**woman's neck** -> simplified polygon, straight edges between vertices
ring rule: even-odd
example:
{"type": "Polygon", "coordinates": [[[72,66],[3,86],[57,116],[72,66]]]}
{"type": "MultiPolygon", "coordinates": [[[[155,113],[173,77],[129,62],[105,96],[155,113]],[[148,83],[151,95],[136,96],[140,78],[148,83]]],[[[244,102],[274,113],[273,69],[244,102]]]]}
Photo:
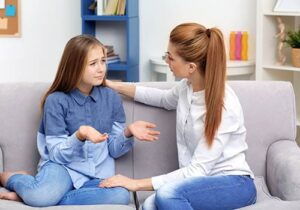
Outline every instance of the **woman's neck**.
{"type": "Polygon", "coordinates": [[[204,77],[203,77],[199,74],[201,73],[195,72],[191,77],[189,80],[191,83],[193,90],[193,92],[196,92],[201,91],[205,89],[204,81],[204,77]]]}

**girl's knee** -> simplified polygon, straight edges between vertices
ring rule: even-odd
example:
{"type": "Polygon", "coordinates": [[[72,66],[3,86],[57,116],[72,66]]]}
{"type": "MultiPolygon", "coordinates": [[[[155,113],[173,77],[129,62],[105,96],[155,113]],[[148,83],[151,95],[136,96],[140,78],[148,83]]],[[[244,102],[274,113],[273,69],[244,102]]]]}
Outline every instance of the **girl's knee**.
{"type": "Polygon", "coordinates": [[[22,196],[24,203],[30,206],[37,207],[42,207],[53,206],[57,204],[60,201],[61,197],[54,193],[41,193],[41,192],[37,190],[38,191],[28,192],[22,196]]]}
{"type": "Polygon", "coordinates": [[[116,190],[114,198],[115,204],[128,205],[130,201],[130,193],[127,189],[120,187],[115,188],[116,190]]]}

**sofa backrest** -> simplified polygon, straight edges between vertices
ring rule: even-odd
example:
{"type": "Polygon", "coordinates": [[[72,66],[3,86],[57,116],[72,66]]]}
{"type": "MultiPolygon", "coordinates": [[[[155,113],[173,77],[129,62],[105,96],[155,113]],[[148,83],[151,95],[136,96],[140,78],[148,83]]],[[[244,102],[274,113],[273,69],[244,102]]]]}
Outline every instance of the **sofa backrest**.
{"type": "Polygon", "coordinates": [[[40,107],[40,103],[42,96],[48,88],[48,84],[44,83],[8,83],[0,85],[0,121],[1,125],[0,140],[0,147],[2,151],[2,159],[1,163],[5,171],[23,170],[27,170],[34,174],[39,158],[36,143],[36,138],[37,132],[40,122],[41,111],[40,107]]]}
{"type": "MultiPolygon", "coordinates": [[[[6,170],[4,171],[26,170],[33,174],[35,174],[38,161],[39,161],[39,155],[37,150],[36,139],[37,132],[40,124],[41,116],[40,102],[43,95],[47,90],[49,86],[49,83],[8,83],[6,84],[0,84],[0,125],[1,123],[0,132],[0,171],[6,170]]],[[[132,156],[132,152],[129,153],[120,158],[116,162],[116,168],[117,172],[129,176],[133,176],[132,162],[133,164],[132,156]]],[[[123,102],[128,122],[130,122],[133,114],[133,103],[124,97],[124,102],[123,102]]]]}
{"type": "Polygon", "coordinates": [[[233,88],[239,98],[244,112],[245,124],[247,131],[247,141],[249,148],[247,151],[246,156],[248,162],[255,175],[266,176],[266,163],[267,151],[270,145],[275,142],[281,140],[288,140],[295,141],[296,137],[296,114],[295,97],[292,84],[288,82],[272,81],[236,81],[234,82],[230,82],[231,87],[233,88]]]}
{"type": "MultiPolygon", "coordinates": [[[[268,148],[273,142],[284,139],[294,141],[296,136],[296,120],[295,101],[293,89],[291,84],[287,82],[234,81],[229,83],[238,96],[242,105],[244,111],[245,123],[247,130],[247,142],[249,146],[247,153],[247,159],[255,175],[260,175],[265,176],[266,171],[266,155],[268,148]]],[[[41,98],[49,86],[49,83],[9,83],[7,84],[0,84],[0,120],[1,124],[0,131],[0,170],[4,168],[5,171],[22,170],[28,170],[34,174],[39,157],[36,146],[36,135],[40,121],[40,102],[41,98]]],[[[176,123],[175,111],[168,111],[161,109],[147,106],[143,104],[134,102],[123,96],[123,103],[127,119],[127,123],[138,120],[145,120],[153,122],[157,124],[157,128],[161,133],[159,141],[152,143],[136,141],[135,146],[133,151],[120,158],[116,162],[116,173],[121,173],[133,177],[139,178],[157,175],[171,171],[178,168],[175,127],[176,123]]],[[[138,85],[153,86],[165,89],[172,87],[176,83],[154,82],[149,83],[138,83],[138,85]]]]}
{"type": "MultiPolygon", "coordinates": [[[[295,141],[296,135],[296,122],[295,99],[292,85],[288,82],[266,81],[232,81],[228,83],[232,87],[239,98],[244,112],[245,124],[247,131],[247,141],[249,148],[247,151],[246,156],[248,162],[255,175],[265,176],[266,172],[266,156],[269,146],[274,142],[282,139],[295,141]]],[[[176,148],[175,121],[175,112],[167,111],[155,108],[150,108],[140,103],[136,103],[134,107],[134,119],[143,119],[156,122],[161,133],[160,140],[156,143],[147,143],[137,142],[134,151],[134,175],[136,178],[147,177],[170,172],[178,167],[176,148]]],[[[138,85],[157,87],[164,89],[171,88],[176,83],[154,82],[142,83],[138,85]]]]}

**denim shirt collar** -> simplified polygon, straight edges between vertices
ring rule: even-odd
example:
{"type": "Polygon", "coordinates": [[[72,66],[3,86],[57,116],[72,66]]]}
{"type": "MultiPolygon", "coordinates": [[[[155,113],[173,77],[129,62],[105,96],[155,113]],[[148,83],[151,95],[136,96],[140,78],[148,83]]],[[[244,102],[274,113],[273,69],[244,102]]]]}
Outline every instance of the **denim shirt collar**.
{"type": "Polygon", "coordinates": [[[87,101],[89,97],[94,101],[96,102],[98,100],[99,96],[99,92],[97,87],[93,87],[92,91],[91,91],[90,95],[87,96],[82,93],[78,88],[76,88],[70,92],[71,97],[74,98],[75,101],[80,105],[84,105],[87,101]]]}

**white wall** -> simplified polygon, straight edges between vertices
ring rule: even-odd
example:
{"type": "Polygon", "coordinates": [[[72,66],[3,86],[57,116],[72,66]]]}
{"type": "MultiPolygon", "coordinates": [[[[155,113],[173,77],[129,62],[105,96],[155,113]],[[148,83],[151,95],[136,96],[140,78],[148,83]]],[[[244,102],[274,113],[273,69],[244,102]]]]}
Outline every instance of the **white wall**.
{"type": "MultiPolygon", "coordinates": [[[[21,0],[21,38],[0,38],[0,82],[16,82],[23,81],[27,82],[42,81],[52,81],[55,75],[57,67],[63,48],[68,40],[72,37],[81,33],[81,21],[80,0],[21,0]]],[[[245,30],[249,32],[250,52],[250,57],[254,58],[255,34],[255,19],[256,1],[252,0],[228,0],[224,1],[216,0],[158,0],[154,1],[148,0],[139,0],[140,12],[140,81],[148,81],[151,77],[151,67],[148,59],[155,57],[159,57],[166,51],[169,33],[173,27],[182,22],[198,22],[210,27],[217,26],[223,30],[226,41],[230,31],[237,30],[245,30]]],[[[119,43],[119,46],[123,47],[124,43],[119,43]]]]}
{"type": "Polygon", "coordinates": [[[20,0],[21,6],[21,38],[6,38],[0,37],[0,82],[23,82],[46,81],[53,81],[63,49],[67,41],[72,37],[81,33],[81,19],[80,0],[20,0]]]}
{"type": "Polygon", "coordinates": [[[209,27],[217,26],[223,31],[227,47],[228,43],[228,39],[230,31],[235,31],[239,30],[248,31],[249,35],[249,51],[250,58],[254,59],[255,53],[255,42],[256,6],[256,1],[252,0],[184,0],[162,0],[158,1],[144,0],[139,0],[140,14],[140,81],[149,81],[151,78],[151,68],[149,59],[155,57],[160,57],[166,51],[168,42],[168,37],[171,30],[178,24],[185,22],[197,22],[209,27]]]}

